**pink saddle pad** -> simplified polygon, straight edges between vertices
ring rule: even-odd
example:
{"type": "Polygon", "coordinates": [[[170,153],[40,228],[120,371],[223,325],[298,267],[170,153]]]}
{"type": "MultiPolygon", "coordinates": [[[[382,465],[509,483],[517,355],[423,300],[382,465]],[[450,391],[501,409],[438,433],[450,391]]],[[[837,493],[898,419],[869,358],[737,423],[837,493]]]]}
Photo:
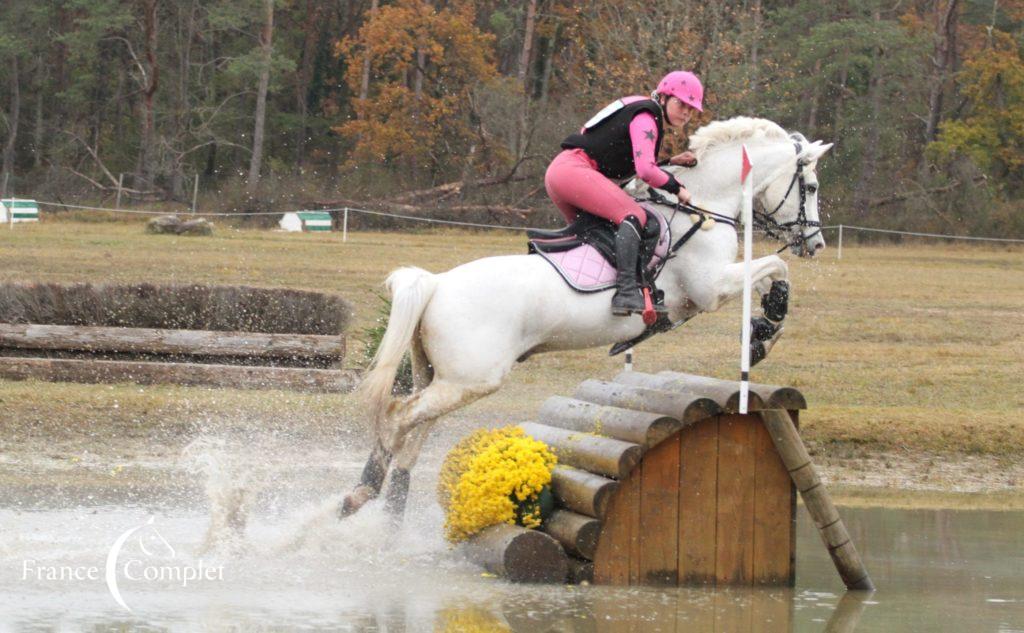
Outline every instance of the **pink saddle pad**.
{"type": "MultiPolygon", "coordinates": [[[[573,249],[554,253],[539,252],[538,254],[549,262],[559,273],[571,287],[580,292],[596,292],[615,287],[617,268],[608,261],[593,247],[588,244],[584,244],[573,249]]],[[[655,219],[659,222],[660,237],[653,256],[647,264],[647,270],[659,265],[667,255],[671,238],[667,221],[659,212],[644,205],[650,219],[655,219]]]]}

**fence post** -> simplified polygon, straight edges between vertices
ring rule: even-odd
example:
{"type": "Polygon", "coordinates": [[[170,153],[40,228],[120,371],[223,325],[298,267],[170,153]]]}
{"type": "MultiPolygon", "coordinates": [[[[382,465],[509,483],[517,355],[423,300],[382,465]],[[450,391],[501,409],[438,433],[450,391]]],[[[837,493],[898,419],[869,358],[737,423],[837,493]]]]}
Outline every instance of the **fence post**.
{"type": "Polygon", "coordinates": [[[843,231],[843,225],[841,224],[839,225],[838,242],[838,248],[837,259],[842,260],[843,231]]]}
{"type": "Polygon", "coordinates": [[[120,206],[122,193],[123,181],[123,172],[119,174],[115,206],[116,210],[120,210],[120,206]]]}
{"type": "Polygon", "coordinates": [[[343,211],[344,211],[343,218],[343,242],[347,242],[348,228],[349,210],[346,206],[343,211]]]}
{"type": "Polygon", "coordinates": [[[199,175],[200,174],[196,173],[195,177],[193,194],[192,201],[191,212],[194,216],[196,212],[196,205],[198,189],[199,179],[199,175]]]}

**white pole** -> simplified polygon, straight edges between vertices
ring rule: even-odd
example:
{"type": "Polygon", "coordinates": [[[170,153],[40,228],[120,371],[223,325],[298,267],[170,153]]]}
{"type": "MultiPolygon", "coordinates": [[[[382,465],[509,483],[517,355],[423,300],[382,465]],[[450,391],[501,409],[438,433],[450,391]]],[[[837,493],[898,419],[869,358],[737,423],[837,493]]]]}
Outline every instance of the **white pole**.
{"type": "Polygon", "coordinates": [[[843,232],[843,225],[841,224],[839,225],[838,240],[838,245],[837,243],[838,248],[837,259],[842,260],[843,232]]]}
{"type": "Polygon", "coordinates": [[[625,356],[625,371],[633,371],[633,347],[626,349],[625,356]]]}
{"type": "Polygon", "coordinates": [[[742,156],[741,183],[742,189],[742,209],[744,229],[744,275],[741,346],[741,377],[739,410],[740,414],[746,414],[748,409],[750,356],[751,330],[752,274],[752,179],[749,175],[752,168],[747,150],[744,144],[742,156]]]}
{"type": "Polygon", "coordinates": [[[123,173],[119,173],[117,193],[116,197],[115,208],[119,210],[121,201],[123,182],[123,173]]]}
{"type": "Polygon", "coordinates": [[[349,210],[346,206],[344,209],[343,222],[343,242],[347,242],[348,228],[349,210]]]}
{"type": "Polygon", "coordinates": [[[195,176],[194,187],[191,211],[193,216],[196,212],[196,205],[198,189],[199,180],[199,176],[198,172],[195,176]]]}

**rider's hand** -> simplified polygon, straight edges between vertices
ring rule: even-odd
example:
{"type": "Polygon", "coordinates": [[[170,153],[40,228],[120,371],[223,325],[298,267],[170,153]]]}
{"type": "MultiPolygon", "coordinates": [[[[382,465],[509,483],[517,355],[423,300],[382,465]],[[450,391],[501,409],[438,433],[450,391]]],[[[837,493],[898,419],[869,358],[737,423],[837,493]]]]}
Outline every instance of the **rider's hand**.
{"type": "Polygon", "coordinates": [[[689,191],[685,188],[681,187],[679,191],[676,195],[680,203],[685,204],[689,204],[691,201],[691,195],[689,191]]]}
{"type": "Polygon", "coordinates": [[[694,167],[697,163],[697,159],[694,153],[689,151],[684,152],[676,155],[670,159],[670,163],[673,165],[688,167],[694,167]]]}

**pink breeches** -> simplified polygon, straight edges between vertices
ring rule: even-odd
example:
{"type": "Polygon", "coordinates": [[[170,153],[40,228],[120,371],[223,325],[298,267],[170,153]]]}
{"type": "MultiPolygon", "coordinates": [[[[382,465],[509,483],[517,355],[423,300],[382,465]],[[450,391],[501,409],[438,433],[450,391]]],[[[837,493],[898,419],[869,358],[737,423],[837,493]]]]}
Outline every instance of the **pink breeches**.
{"type": "Polygon", "coordinates": [[[568,223],[572,223],[580,212],[587,212],[612,221],[617,225],[630,215],[635,216],[643,226],[646,222],[646,212],[637,202],[614,183],[599,172],[595,162],[590,159],[582,149],[567,149],[559,153],[550,164],[545,174],[545,185],[548,195],[565,217],[568,223]]]}

